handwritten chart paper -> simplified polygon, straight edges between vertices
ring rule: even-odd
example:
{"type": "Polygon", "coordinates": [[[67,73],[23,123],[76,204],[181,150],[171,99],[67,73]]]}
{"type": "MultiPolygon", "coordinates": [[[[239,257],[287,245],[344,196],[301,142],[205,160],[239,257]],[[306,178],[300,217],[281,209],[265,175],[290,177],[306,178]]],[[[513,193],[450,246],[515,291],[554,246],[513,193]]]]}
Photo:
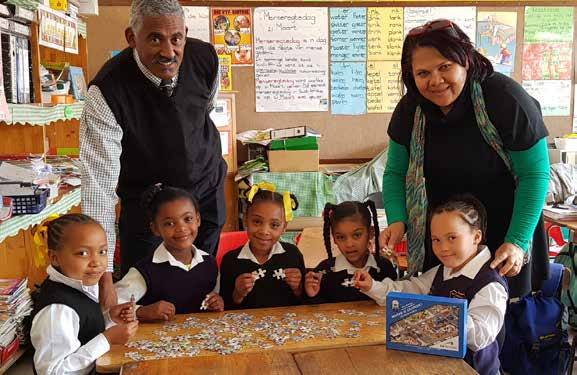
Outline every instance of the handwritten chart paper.
{"type": "Polygon", "coordinates": [[[341,61],[366,61],[366,8],[330,8],[330,53],[332,62],[341,61]]]}
{"type": "Polygon", "coordinates": [[[210,12],[208,7],[201,7],[183,6],[184,13],[185,25],[188,29],[187,37],[197,38],[206,42],[210,42],[210,12]]]}
{"type": "Polygon", "coordinates": [[[523,81],[522,87],[533,97],[539,101],[543,115],[544,116],[570,116],[571,86],[571,80],[530,80],[528,81],[523,81]]]}
{"type": "Polygon", "coordinates": [[[399,82],[400,74],[400,62],[394,61],[369,61],[367,64],[367,113],[392,113],[401,97],[399,82]]]}
{"type": "Polygon", "coordinates": [[[362,62],[352,62],[346,63],[336,62],[331,64],[331,113],[337,115],[357,115],[366,113],[366,92],[367,88],[366,81],[366,63],[362,62]]]}
{"type": "Polygon", "coordinates": [[[573,21],[573,7],[526,7],[525,12],[525,40],[523,52],[523,65],[522,76],[524,80],[571,80],[573,21]]]}
{"type": "Polygon", "coordinates": [[[404,40],[403,31],[403,8],[368,8],[367,43],[369,60],[400,60],[403,41],[404,40]]]}
{"type": "Polygon", "coordinates": [[[490,60],[495,70],[504,73],[509,73],[513,71],[516,51],[516,42],[517,12],[478,12],[477,19],[477,50],[490,60]]]}
{"type": "Polygon", "coordinates": [[[256,8],[254,12],[255,74],[256,98],[256,112],[283,112],[328,111],[328,84],[329,80],[328,67],[328,8],[278,8],[256,8]]]}
{"type": "Polygon", "coordinates": [[[405,36],[412,29],[425,23],[437,19],[449,19],[458,25],[467,35],[471,41],[475,42],[476,30],[476,7],[406,7],[404,10],[404,26],[405,36]]]}

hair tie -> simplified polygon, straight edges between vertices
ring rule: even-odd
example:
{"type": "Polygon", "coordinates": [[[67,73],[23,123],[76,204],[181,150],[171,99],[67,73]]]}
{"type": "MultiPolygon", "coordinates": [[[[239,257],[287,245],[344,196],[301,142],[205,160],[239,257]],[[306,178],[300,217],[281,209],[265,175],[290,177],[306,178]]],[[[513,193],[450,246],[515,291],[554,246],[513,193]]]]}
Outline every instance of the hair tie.
{"type": "Polygon", "coordinates": [[[270,183],[266,182],[259,182],[258,184],[254,185],[252,185],[248,193],[247,194],[247,198],[248,202],[252,203],[252,201],[255,195],[260,189],[269,191],[274,192],[276,191],[276,186],[270,183]]]}
{"type": "Polygon", "coordinates": [[[294,203],[291,197],[291,195],[289,191],[284,191],[283,194],[283,201],[285,213],[285,219],[287,222],[293,220],[293,203],[294,203]]]}
{"type": "Polygon", "coordinates": [[[33,238],[34,243],[36,246],[36,251],[34,254],[34,263],[37,268],[44,267],[47,263],[47,256],[48,248],[47,241],[48,237],[47,232],[51,222],[55,220],[62,215],[56,214],[52,214],[42,221],[38,226],[33,238]]]}

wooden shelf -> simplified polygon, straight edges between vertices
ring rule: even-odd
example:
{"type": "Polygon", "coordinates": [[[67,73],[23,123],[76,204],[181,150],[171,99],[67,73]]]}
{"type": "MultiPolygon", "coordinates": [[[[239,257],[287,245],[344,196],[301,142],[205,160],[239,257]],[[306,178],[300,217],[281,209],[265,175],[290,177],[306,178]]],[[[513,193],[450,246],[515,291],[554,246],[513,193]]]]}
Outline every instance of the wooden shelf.
{"type": "Polygon", "coordinates": [[[3,374],[8,371],[9,368],[25,353],[27,348],[25,346],[24,348],[20,348],[1,366],[0,367],[0,374],[3,374]]]}
{"type": "Polygon", "coordinates": [[[84,107],[84,101],[80,101],[70,104],[43,105],[39,104],[7,104],[12,116],[11,121],[4,122],[5,124],[10,125],[20,124],[22,125],[27,124],[35,126],[42,126],[47,125],[53,122],[75,119],[80,119],[81,114],[84,107]]]}

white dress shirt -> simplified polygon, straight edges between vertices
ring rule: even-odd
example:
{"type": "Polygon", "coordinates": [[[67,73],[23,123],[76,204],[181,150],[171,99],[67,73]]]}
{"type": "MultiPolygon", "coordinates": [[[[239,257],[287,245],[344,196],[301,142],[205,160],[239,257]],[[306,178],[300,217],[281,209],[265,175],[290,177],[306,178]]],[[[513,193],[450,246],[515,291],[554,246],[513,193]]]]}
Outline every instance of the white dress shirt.
{"type": "Polygon", "coordinates": [[[335,263],[333,268],[333,272],[339,272],[345,269],[349,275],[353,275],[356,271],[360,269],[364,270],[368,272],[372,268],[373,268],[380,272],[380,269],[377,264],[373,254],[369,252],[369,255],[365,264],[362,268],[358,268],[351,264],[341,252],[340,254],[335,257],[335,263]]]}
{"type": "MultiPolygon", "coordinates": [[[[116,233],[115,229],[116,213],[115,209],[118,199],[116,189],[120,173],[120,156],[122,152],[122,143],[123,131],[106,101],[99,88],[92,84],[88,90],[83,111],[80,120],[80,152],[82,183],[81,195],[83,213],[97,220],[103,227],[107,235],[108,245],[108,264],[107,271],[112,273],[116,239],[116,233]]],[[[141,62],[137,53],[134,49],[133,56],[138,66],[145,76],[158,87],[160,85],[161,79],[153,75],[141,62]]],[[[219,83],[218,77],[211,92],[213,106],[216,99],[219,83]]],[[[173,78],[173,87],[177,84],[178,76],[173,78]]]]}
{"type": "MultiPolygon", "coordinates": [[[[236,259],[246,259],[252,261],[252,262],[260,265],[259,261],[256,258],[250,249],[250,241],[243,246],[236,259]]],[[[279,254],[285,253],[285,251],[281,244],[277,241],[273,246],[266,261],[270,260],[274,255],[279,254]]]]}
{"type": "MultiPolygon", "coordinates": [[[[489,345],[495,340],[503,325],[508,298],[505,288],[499,282],[491,282],[477,292],[468,306],[468,317],[466,326],[467,334],[467,345],[470,350],[477,351],[489,345]]],[[[430,290],[439,266],[437,266],[417,277],[412,277],[407,280],[394,281],[388,278],[380,282],[374,281],[370,290],[365,293],[380,305],[385,306],[387,294],[392,291],[419,294],[428,294],[430,290]]],[[[444,267],[443,280],[464,276],[474,279],[484,264],[492,258],[489,249],[485,246],[480,252],[459,271],[453,273],[451,268],[444,267]]]]}
{"type": "MultiPolygon", "coordinates": [[[[145,280],[141,273],[136,268],[131,267],[126,275],[118,282],[114,284],[118,295],[118,303],[121,304],[130,301],[132,294],[136,301],[138,301],[147,293],[147,285],[145,280]]],[[[152,262],[157,264],[167,262],[172,266],[176,267],[188,272],[192,271],[196,266],[204,262],[203,256],[208,256],[209,254],[197,248],[193,245],[193,257],[189,266],[179,261],[168,251],[163,243],[154,251],[152,262]]],[[[218,274],[216,284],[213,292],[218,293],[220,286],[220,274],[218,274]]]]}
{"type": "MultiPolygon", "coordinates": [[[[96,359],[110,350],[110,346],[106,338],[102,333],[98,335],[84,345],[77,339],[80,328],[78,315],[71,307],[61,304],[51,304],[39,311],[33,320],[30,334],[31,342],[35,349],[34,364],[38,375],[77,375],[90,373],[94,367],[96,359]]],[[[82,292],[94,301],[98,303],[98,285],[90,286],[84,286],[82,281],[69,278],[59,272],[50,265],[46,270],[50,280],[64,284],[82,292]]],[[[104,314],[107,327],[115,324],[110,321],[108,314],[104,314]]]]}

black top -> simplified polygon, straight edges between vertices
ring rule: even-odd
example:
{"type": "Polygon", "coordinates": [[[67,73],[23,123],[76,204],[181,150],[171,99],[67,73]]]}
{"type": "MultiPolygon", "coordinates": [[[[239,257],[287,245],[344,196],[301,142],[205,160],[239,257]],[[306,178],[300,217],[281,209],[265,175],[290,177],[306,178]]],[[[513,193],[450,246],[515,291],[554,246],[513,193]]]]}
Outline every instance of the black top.
{"type": "MultiPolygon", "coordinates": [[[[105,331],[105,323],[102,311],[99,303],[94,301],[82,292],[62,283],[46,279],[34,294],[34,306],[31,318],[32,319],[45,307],[54,304],[60,304],[68,306],[75,311],[79,318],[79,330],[77,338],[83,346],[84,345],[101,333],[105,331]]],[[[90,373],[95,374],[95,368],[93,367],[90,373]]],[[[36,372],[34,367],[34,374],[36,372]]]]}
{"type": "Polygon", "coordinates": [[[226,164],[222,158],[219,133],[209,116],[211,95],[218,72],[218,59],[213,46],[200,40],[188,38],[178,76],[178,82],[172,96],[168,97],[145,76],[135,61],[132,48],[127,48],[104,64],[90,85],[97,85],[123,131],[120,175],[118,183],[118,194],[122,199],[133,198],[140,199],[142,191],[152,184],[158,182],[198,192],[197,196],[202,196],[203,191],[213,189],[221,184],[226,173],[226,164]]]}
{"type": "Polygon", "coordinates": [[[135,268],[142,274],[147,286],[147,292],[137,303],[141,305],[149,305],[162,300],[173,303],[177,314],[182,314],[200,312],[200,307],[207,294],[213,291],[215,287],[218,274],[218,268],[215,258],[211,255],[203,255],[203,262],[198,264],[191,269],[186,271],[178,267],[172,266],[169,262],[155,263],[152,260],[154,253],[135,265],[135,268]]]}
{"type": "Polygon", "coordinates": [[[273,275],[277,269],[297,268],[301,271],[303,283],[304,283],[305,270],[304,260],[302,255],[298,248],[294,245],[289,243],[280,242],[285,252],[281,254],[275,254],[266,262],[260,265],[248,259],[237,259],[243,247],[241,247],[224,255],[220,266],[221,278],[221,295],[224,300],[226,309],[233,309],[271,307],[297,305],[301,303],[301,297],[297,297],[289,286],[284,280],[275,278],[273,275]],[[251,273],[259,269],[266,270],[264,278],[256,280],[253,289],[244,299],[240,305],[234,304],[232,298],[236,279],[240,274],[247,273],[251,273]]]}
{"type": "MultiPolygon", "coordinates": [[[[510,223],[513,209],[515,188],[513,177],[500,157],[483,138],[476,121],[471,95],[471,86],[468,82],[450,112],[445,116],[436,105],[420,96],[405,95],[398,104],[393,114],[388,130],[389,137],[397,143],[405,146],[409,152],[411,135],[416,107],[419,103],[426,117],[424,160],[424,175],[426,179],[426,191],[430,206],[455,194],[470,192],[483,203],[487,211],[487,229],[486,238],[487,246],[494,252],[503,242],[510,223]]],[[[494,73],[481,84],[488,114],[503,141],[505,149],[513,151],[527,150],[548,134],[542,116],[539,103],[533,98],[515,81],[499,73],[494,73]]],[[[435,257],[431,257],[429,229],[427,224],[426,244],[428,252],[425,262],[425,271],[439,263],[435,257]]]]}
{"type": "MultiPolygon", "coordinates": [[[[335,257],[332,258],[323,260],[314,270],[314,272],[323,272],[319,294],[317,296],[308,299],[309,303],[327,303],[348,302],[372,299],[352,286],[343,285],[344,281],[353,278],[345,269],[334,273],[335,257]]],[[[375,268],[371,267],[369,273],[374,280],[381,281],[387,278],[397,280],[397,274],[391,262],[385,258],[379,257],[376,261],[379,271],[375,268]]]]}

